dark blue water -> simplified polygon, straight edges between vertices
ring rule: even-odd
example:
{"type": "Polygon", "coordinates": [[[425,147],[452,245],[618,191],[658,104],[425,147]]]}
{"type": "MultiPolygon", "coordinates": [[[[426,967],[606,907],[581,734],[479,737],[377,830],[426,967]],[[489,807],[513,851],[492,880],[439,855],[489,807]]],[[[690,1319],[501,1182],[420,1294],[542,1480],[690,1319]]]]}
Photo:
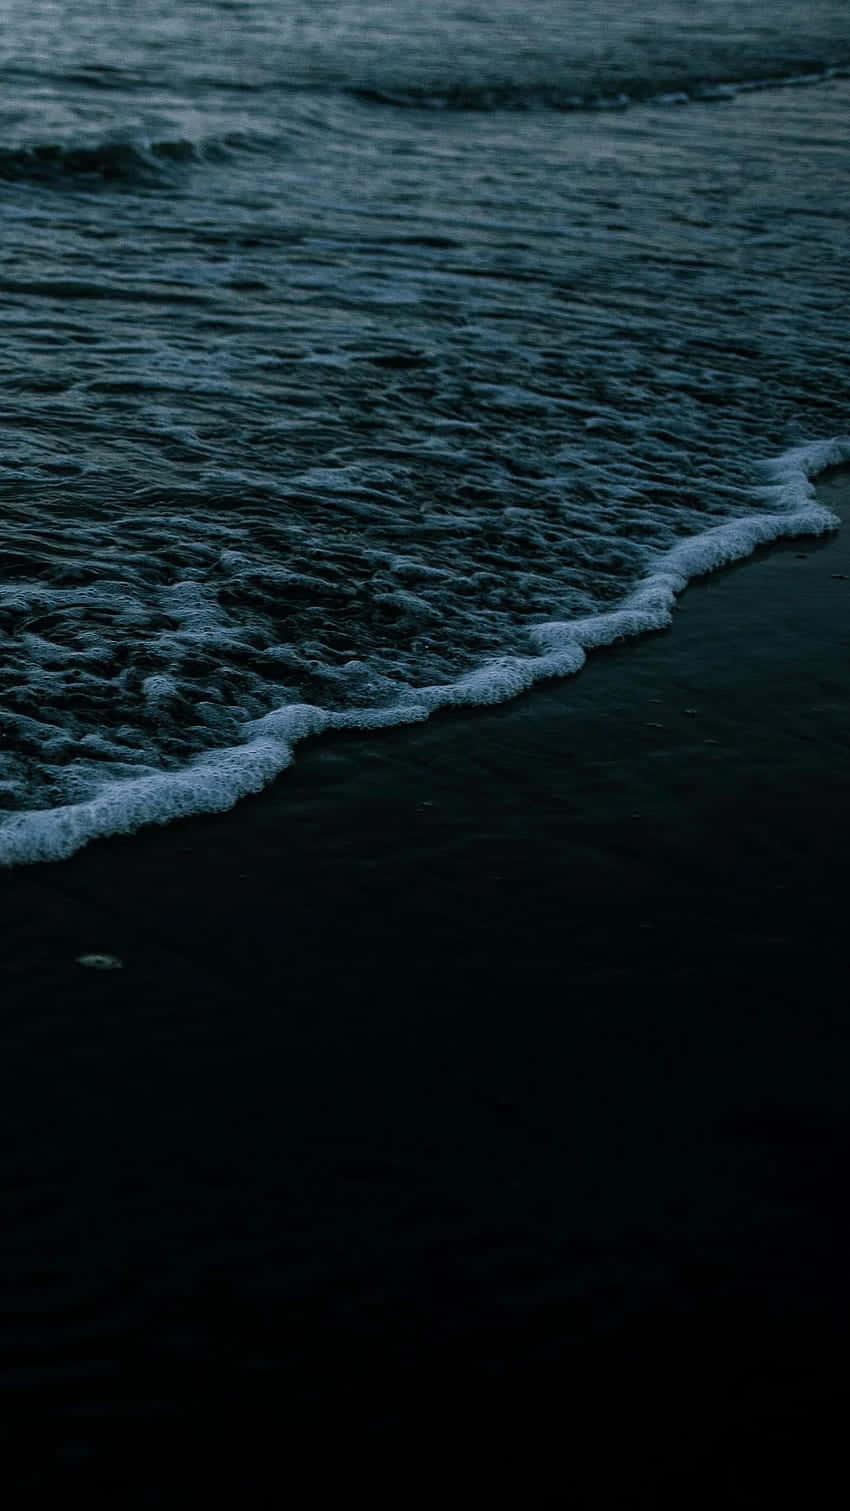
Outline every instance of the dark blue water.
{"type": "Polygon", "coordinates": [[[784,531],[825,527],[805,476],[848,450],[847,150],[850,44],[845,1],[622,4],[621,0],[464,3],[367,0],[92,4],[87,0],[7,4],[0,53],[0,295],[3,299],[0,588],[0,860],[65,855],[94,835],[231,803],[283,769],[298,734],[336,724],[420,718],[442,703],[495,700],[546,674],[576,670],[590,645],[661,622],[686,578],[784,531]]]}

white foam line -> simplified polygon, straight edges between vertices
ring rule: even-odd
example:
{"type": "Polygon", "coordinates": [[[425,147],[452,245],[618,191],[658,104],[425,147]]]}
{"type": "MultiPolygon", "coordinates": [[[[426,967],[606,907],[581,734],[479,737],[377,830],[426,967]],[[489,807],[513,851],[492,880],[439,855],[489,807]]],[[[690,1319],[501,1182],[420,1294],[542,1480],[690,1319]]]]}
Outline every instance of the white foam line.
{"type": "Polygon", "coordinates": [[[292,763],[297,742],[339,728],[369,730],[423,721],[442,708],[491,705],[509,700],[541,680],[574,675],[585,663],[587,651],[670,625],[675,599],[691,579],[747,557],[759,547],[785,537],[822,534],[839,526],[838,517],[817,501],[811,479],[826,469],[850,462],[850,436],[797,447],[764,465],[765,484],[756,494],[772,510],[732,521],[684,541],[658,559],[654,569],[614,611],[579,620],[552,621],[534,626],[529,633],[538,654],[499,657],[450,684],[411,689],[391,708],[333,712],[309,705],[287,705],[245,726],[246,742],[202,756],[178,771],[151,774],[110,785],[91,800],[48,810],[15,813],[0,824],[0,865],[11,866],[67,858],[93,839],[133,832],[146,825],[227,809],[270,783],[292,763]]]}

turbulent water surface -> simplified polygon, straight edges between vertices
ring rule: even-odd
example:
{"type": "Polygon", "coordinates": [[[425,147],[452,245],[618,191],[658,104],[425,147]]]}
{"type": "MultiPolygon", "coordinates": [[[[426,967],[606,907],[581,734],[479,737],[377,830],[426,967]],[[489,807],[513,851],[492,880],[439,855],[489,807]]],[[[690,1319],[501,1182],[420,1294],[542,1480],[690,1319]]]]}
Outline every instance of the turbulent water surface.
{"type": "Polygon", "coordinates": [[[0,860],[65,855],[92,836],[231,802],[281,771],[299,734],[336,725],[418,719],[446,701],[493,701],[546,674],[577,669],[589,645],[663,621],[672,595],[690,576],[782,532],[826,526],[805,477],[849,450],[847,166],[850,48],[846,1],[623,0],[262,0],[0,0],[0,294],[3,300],[0,585],[0,860]]]}

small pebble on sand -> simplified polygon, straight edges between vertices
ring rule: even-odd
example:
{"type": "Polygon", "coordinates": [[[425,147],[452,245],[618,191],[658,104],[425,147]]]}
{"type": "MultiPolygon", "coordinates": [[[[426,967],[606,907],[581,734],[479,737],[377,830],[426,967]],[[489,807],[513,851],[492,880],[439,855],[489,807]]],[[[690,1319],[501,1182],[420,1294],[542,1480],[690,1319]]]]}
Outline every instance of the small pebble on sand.
{"type": "Polygon", "coordinates": [[[86,953],[76,957],[76,963],[84,967],[104,971],[117,970],[123,968],[123,961],[116,956],[104,953],[86,953]]]}

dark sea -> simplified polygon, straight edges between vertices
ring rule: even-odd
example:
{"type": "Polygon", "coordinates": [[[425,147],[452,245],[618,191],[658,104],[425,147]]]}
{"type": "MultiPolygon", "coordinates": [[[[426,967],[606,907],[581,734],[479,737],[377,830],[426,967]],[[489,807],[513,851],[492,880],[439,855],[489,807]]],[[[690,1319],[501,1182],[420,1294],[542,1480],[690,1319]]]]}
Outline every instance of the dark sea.
{"type": "Polygon", "coordinates": [[[1,536],[0,541],[0,862],[64,857],[92,838],[231,804],[282,772],[303,734],[424,719],[441,706],[497,702],[546,677],[578,671],[591,647],[662,625],[686,580],[782,535],[832,528],[809,478],[850,454],[850,259],[850,22],[846,0],[430,0],[5,0],[0,47],[1,536]]]}

